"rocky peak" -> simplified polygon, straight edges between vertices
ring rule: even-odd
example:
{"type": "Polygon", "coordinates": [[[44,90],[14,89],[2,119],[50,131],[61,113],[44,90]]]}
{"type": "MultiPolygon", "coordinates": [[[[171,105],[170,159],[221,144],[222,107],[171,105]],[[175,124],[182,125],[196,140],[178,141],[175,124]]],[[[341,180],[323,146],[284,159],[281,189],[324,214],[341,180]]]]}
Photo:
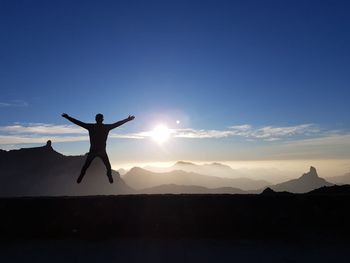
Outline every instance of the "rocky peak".
{"type": "Polygon", "coordinates": [[[315,167],[311,166],[309,172],[303,174],[300,178],[301,179],[307,180],[314,179],[318,179],[320,178],[317,173],[317,171],[315,167]]]}
{"type": "Polygon", "coordinates": [[[310,177],[318,178],[319,177],[318,175],[315,167],[311,166],[309,172],[303,175],[310,177]]]}
{"type": "Polygon", "coordinates": [[[319,177],[317,171],[315,167],[311,166],[309,172],[305,173],[299,178],[301,181],[308,182],[317,182],[324,181],[324,179],[319,177]]]}

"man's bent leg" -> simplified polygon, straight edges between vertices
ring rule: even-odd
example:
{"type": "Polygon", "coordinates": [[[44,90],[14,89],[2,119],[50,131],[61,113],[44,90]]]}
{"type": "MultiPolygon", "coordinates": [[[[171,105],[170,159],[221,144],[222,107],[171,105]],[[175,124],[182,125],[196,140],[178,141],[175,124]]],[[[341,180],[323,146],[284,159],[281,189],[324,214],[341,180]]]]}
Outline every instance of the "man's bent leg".
{"type": "Polygon", "coordinates": [[[81,171],[80,175],[77,180],[78,185],[82,180],[86,172],[86,171],[95,157],[97,157],[94,154],[90,153],[88,153],[86,160],[81,170],[81,171]]]}
{"type": "Polygon", "coordinates": [[[103,162],[106,167],[107,171],[107,176],[109,180],[110,183],[113,183],[113,179],[112,174],[110,162],[108,157],[107,153],[104,153],[100,155],[101,158],[103,162]]]}

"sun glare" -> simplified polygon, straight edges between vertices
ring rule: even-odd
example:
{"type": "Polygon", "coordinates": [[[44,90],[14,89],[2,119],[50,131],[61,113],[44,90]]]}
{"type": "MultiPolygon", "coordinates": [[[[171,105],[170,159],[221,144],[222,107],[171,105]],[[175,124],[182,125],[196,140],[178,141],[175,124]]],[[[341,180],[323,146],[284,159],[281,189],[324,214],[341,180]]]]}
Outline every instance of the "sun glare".
{"type": "Polygon", "coordinates": [[[153,140],[160,144],[168,140],[170,136],[171,132],[171,130],[167,127],[164,125],[157,125],[151,132],[151,136],[153,140]]]}

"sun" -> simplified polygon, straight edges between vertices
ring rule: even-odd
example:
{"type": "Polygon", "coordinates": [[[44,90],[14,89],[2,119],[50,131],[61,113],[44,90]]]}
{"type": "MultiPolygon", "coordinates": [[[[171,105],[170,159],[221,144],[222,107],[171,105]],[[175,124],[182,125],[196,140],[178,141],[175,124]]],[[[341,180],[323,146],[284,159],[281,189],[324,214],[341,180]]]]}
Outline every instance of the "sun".
{"type": "Polygon", "coordinates": [[[156,142],[160,144],[161,144],[168,140],[171,134],[171,131],[167,126],[163,125],[157,125],[151,132],[151,138],[156,142]]]}

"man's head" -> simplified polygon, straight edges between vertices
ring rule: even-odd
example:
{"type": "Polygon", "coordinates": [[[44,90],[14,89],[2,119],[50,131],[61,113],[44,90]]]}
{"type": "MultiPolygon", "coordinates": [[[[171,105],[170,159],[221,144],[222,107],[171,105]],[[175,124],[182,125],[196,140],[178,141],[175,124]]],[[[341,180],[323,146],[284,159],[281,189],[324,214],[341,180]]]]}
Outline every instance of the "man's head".
{"type": "Polygon", "coordinates": [[[102,123],[104,119],[104,118],[103,114],[99,113],[95,116],[96,123],[102,123]]]}

